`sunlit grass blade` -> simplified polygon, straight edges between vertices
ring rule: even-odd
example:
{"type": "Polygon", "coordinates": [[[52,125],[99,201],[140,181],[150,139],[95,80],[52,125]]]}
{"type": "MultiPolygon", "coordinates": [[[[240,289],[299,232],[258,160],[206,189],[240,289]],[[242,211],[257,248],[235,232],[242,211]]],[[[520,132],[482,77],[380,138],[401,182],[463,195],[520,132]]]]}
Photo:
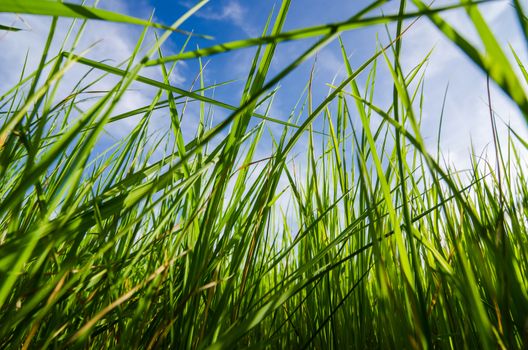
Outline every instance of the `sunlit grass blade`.
{"type": "Polygon", "coordinates": [[[132,24],[144,26],[150,26],[163,29],[168,29],[171,27],[129,16],[119,13],[73,3],[52,1],[50,0],[3,0],[0,4],[0,12],[53,16],[87,19],[92,19],[132,24]]]}

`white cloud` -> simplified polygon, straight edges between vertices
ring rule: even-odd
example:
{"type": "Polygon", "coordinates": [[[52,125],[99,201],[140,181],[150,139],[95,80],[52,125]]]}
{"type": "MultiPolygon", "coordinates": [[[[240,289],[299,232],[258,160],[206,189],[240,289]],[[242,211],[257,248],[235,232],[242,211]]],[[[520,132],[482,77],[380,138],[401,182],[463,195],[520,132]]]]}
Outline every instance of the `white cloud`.
{"type": "MultiPolygon", "coordinates": [[[[257,30],[247,20],[248,10],[237,0],[228,0],[222,4],[215,6],[211,4],[213,6],[206,6],[195,14],[196,17],[214,21],[225,22],[229,22],[240,28],[247,34],[251,36],[255,36],[259,34],[257,30]]],[[[192,3],[185,1],[181,3],[188,8],[192,7],[192,3]]]]}
{"type": "MultiPolygon", "coordinates": [[[[234,22],[237,24],[242,22],[246,11],[240,4],[237,0],[230,0],[224,5],[220,9],[216,8],[207,7],[202,10],[197,12],[196,15],[197,17],[210,20],[221,21],[229,20],[234,22]]],[[[184,2],[184,5],[190,8],[191,4],[187,2],[184,2]]]]}

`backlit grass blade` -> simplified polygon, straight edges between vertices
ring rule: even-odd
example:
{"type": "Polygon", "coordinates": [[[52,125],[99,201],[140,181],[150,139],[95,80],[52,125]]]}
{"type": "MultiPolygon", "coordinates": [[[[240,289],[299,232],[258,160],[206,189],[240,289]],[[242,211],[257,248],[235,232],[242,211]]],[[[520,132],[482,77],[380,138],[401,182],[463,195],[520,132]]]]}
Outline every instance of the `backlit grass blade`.
{"type": "Polygon", "coordinates": [[[72,3],[47,0],[3,0],[0,4],[0,12],[40,15],[75,18],[101,20],[115,22],[132,24],[144,26],[150,26],[163,29],[168,29],[171,27],[118,13],[92,7],[72,3]]]}
{"type": "Polygon", "coordinates": [[[522,4],[520,0],[513,0],[513,2],[516,12],[519,23],[522,29],[523,33],[526,43],[526,47],[528,47],[528,18],[526,14],[525,9],[522,4]]]}
{"type": "Polygon", "coordinates": [[[19,28],[14,27],[0,24],[0,30],[6,31],[10,31],[15,32],[22,30],[19,28]]]}

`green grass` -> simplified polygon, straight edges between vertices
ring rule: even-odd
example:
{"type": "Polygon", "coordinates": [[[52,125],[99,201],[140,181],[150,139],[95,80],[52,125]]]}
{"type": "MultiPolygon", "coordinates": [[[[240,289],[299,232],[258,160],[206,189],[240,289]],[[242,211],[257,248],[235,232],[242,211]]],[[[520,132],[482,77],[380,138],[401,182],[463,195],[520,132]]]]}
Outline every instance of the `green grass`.
{"type": "MultiPolygon", "coordinates": [[[[401,67],[402,44],[416,17],[427,18],[510,98],[528,122],[528,98],[524,86],[528,77],[518,54],[512,63],[472,1],[466,0],[455,6],[430,8],[419,0],[413,0],[417,10],[402,2],[397,13],[381,17],[377,11],[386,1],[376,1],[344,22],[283,32],[290,1],[282,1],[259,37],[164,56],[162,47],[170,35],[190,35],[179,27],[206,2],[201,2],[169,27],[99,9],[47,1],[0,1],[0,11],[55,16],[37,70],[20,72],[20,79],[0,99],[0,348],[141,348],[150,349],[315,348],[319,349],[378,348],[416,349],[429,348],[512,349],[528,347],[528,191],[524,155],[528,142],[512,129],[507,138],[498,138],[491,96],[489,118],[495,134],[491,159],[471,156],[469,169],[456,169],[445,162],[427,148],[421,132],[424,74],[428,56],[410,72],[401,67]],[[75,44],[85,28],[76,21],[105,20],[145,26],[131,58],[119,66],[90,60],[73,45],[52,53],[58,17],[75,17],[70,34],[75,44]],[[269,115],[278,83],[332,40],[340,42],[346,75],[343,81],[332,83],[327,97],[314,105],[312,75],[306,77],[306,89],[288,120],[269,115]],[[258,47],[238,106],[208,96],[218,86],[205,86],[202,58],[248,47],[258,47]],[[390,43],[381,44],[363,64],[353,67],[339,33],[389,22],[397,24],[390,43]],[[317,38],[274,77],[269,68],[279,42],[317,38]],[[200,67],[193,92],[171,85],[169,78],[175,62],[196,59],[200,67]],[[483,45],[473,45],[441,17],[454,7],[464,7],[483,45]],[[157,89],[149,105],[119,114],[116,106],[133,83],[157,89]],[[103,152],[100,146],[105,126],[130,118],[138,120],[131,132],[103,152]],[[377,106],[374,96],[382,67],[392,78],[392,104],[388,107],[377,106]],[[65,76],[87,67],[92,68],[64,99],[56,96],[65,76]],[[183,134],[182,122],[189,102],[199,104],[195,135],[183,134]],[[170,120],[171,129],[156,138],[148,127],[155,112],[170,120]],[[109,90],[91,97],[91,87],[108,75],[119,81],[109,90]],[[162,79],[156,80],[140,75],[146,65],[160,68],[162,79]],[[165,29],[151,47],[145,39],[152,27],[165,29]],[[213,123],[213,112],[221,108],[229,114],[213,123]],[[268,157],[262,159],[257,151],[272,144],[268,157]]],[[[528,23],[520,1],[513,1],[522,33],[528,33],[528,23]]],[[[17,36],[17,28],[0,24],[0,29],[17,36]]]]}

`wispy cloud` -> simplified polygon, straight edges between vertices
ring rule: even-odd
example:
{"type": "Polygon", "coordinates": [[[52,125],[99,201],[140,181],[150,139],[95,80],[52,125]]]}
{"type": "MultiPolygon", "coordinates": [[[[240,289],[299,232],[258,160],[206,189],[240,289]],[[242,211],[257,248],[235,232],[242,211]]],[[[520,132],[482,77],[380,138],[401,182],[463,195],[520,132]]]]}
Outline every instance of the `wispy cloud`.
{"type": "Polygon", "coordinates": [[[224,6],[223,6],[220,13],[216,13],[211,11],[203,14],[204,18],[215,20],[230,20],[238,24],[242,22],[244,18],[245,11],[240,4],[236,1],[230,1],[224,6]]]}
{"type": "MultiPolygon", "coordinates": [[[[237,0],[229,0],[217,5],[205,7],[195,14],[196,17],[213,21],[228,22],[240,28],[247,34],[251,36],[258,35],[255,28],[247,21],[248,9],[237,0]]],[[[182,1],[183,5],[190,8],[193,5],[188,1],[182,1]]]]}

